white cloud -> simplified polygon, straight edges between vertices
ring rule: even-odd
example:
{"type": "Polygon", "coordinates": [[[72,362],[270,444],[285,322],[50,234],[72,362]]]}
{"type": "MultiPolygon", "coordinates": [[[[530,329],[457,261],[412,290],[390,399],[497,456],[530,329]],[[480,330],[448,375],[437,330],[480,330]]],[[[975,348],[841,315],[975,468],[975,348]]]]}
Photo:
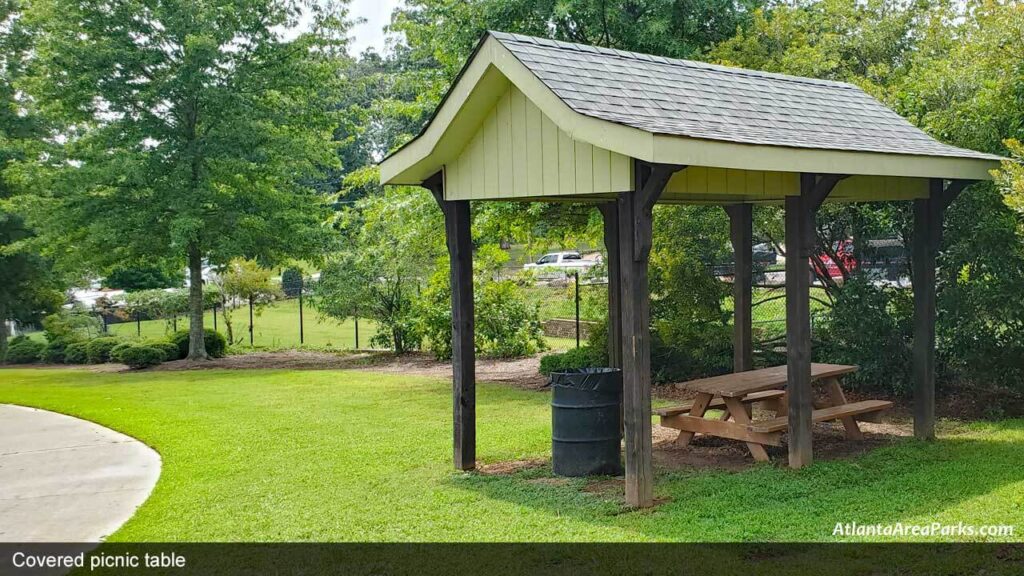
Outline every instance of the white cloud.
{"type": "Polygon", "coordinates": [[[384,49],[385,42],[384,27],[389,24],[393,10],[403,4],[403,0],[352,0],[350,7],[350,15],[353,19],[364,18],[365,22],[352,28],[353,41],[350,47],[350,53],[355,56],[360,55],[366,48],[373,48],[380,53],[384,49]]]}

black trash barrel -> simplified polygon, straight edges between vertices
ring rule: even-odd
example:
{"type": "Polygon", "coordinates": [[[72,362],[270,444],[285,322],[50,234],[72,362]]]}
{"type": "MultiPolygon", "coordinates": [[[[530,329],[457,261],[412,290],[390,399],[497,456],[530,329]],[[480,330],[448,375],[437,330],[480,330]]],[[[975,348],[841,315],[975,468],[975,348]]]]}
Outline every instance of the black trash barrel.
{"type": "Polygon", "coordinates": [[[554,473],[563,476],[618,475],[622,473],[620,453],[620,409],[622,398],[622,379],[620,370],[611,368],[585,368],[551,373],[552,399],[552,464],[554,473]]]}

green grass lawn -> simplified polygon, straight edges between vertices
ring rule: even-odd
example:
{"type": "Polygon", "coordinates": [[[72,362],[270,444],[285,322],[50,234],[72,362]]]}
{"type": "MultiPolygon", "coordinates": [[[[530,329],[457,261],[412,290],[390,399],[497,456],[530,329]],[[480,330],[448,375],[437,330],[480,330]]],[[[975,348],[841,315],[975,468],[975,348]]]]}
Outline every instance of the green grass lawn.
{"type": "MultiPolygon", "coordinates": [[[[651,511],[625,511],[618,482],[608,491],[586,491],[587,480],[553,480],[547,467],[503,477],[454,472],[450,465],[450,384],[438,379],[344,371],[230,371],[95,373],[84,370],[10,369],[0,371],[0,401],[44,408],[95,421],[144,441],[161,453],[164,468],[153,495],[112,539],[116,541],[279,541],[302,540],[383,541],[794,541],[831,541],[836,522],[881,523],[1012,524],[1024,529],[1024,419],[946,427],[939,442],[902,441],[854,459],[820,462],[799,472],[764,464],[742,472],[682,471],[658,473],[655,495],[665,502],[651,511]]],[[[478,390],[478,458],[485,463],[548,456],[551,434],[547,394],[482,383],[478,390]]]]}
{"type": "MultiPolygon", "coordinates": [[[[266,349],[296,349],[300,347],[298,299],[288,299],[275,302],[257,310],[254,315],[254,347],[266,349]]],[[[303,316],[304,348],[319,349],[350,350],[356,348],[355,323],[351,320],[340,322],[321,318],[317,311],[305,305],[303,316]]],[[[143,338],[163,337],[173,332],[173,324],[162,320],[151,320],[138,323],[132,322],[109,325],[109,331],[113,334],[132,338],[140,333],[143,338]]],[[[248,333],[248,307],[244,306],[231,311],[235,341],[241,340],[235,347],[242,352],[249,346],[248,333]]],[[[359,349],[371,348],[370,340],[377,331],[377,323],[362,318],[359,322],[359,349]]],[[[546,338],[548,346],[554,350],[564,350],[575,345],[575,339],[555,338],[546,338]]],[[[204,326],[213,328],[212,312],[207,312],[204,319],[204,326]]],[[[222,317],[218,315],[217,328],[223,335],[227,333],[222,317]]],[[[181,317],[178,321],[178,328],[182,329],[188,326],[187,318],[181,317]]],[[[42,332],[36,332],[33,337],[42,338],[42,332]]]]}
{"type": "MultiPolygon", "coordinates": [[[[253,322],[254,330],[253,342],[256,347],[269,348],[296,348],[300,347],[299,310],[297,298],[279,301],[255,310],[253,322]]],[[[350,320],[340,323],[332,319],[322,319],[317,311],[305,304],[303,314],[304,345],[314,348],[355,349],[355,323],[350,320]]],[[[138,326],[135,322],[109,325],[109,331],[115,335],[134,336],[141,332],[142,337],[162,337],[172,332],[173,324],[162,320],[141,321],[138,326]]],[[[241,346],[248,346],[248,306],[243,306],[230,311],[235,341],[241,339],[241,346]]],[[[377,330],[376,323],[362,318],[359,322],[359,348],[370,348],[370,340],[377,330]]],[[[218,314],[217,329],[222,333],[227,334],[222,315],[218,314]]],[[[204,319],[204,326],[213,327],[212,312],[207,312],[204,319]]],[[[188,328],[188,321],[184,316],[178,319],[178,329],[188,328]]]]}

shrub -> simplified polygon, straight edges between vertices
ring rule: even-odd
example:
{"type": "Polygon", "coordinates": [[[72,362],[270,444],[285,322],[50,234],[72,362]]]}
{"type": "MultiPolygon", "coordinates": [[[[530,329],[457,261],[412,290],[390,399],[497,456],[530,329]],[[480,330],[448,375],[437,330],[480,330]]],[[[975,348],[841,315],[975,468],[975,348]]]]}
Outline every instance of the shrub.
{"type": "Polygon", "coordinates": [[[571,349],[565,352],[548,354],[542,357],[540,363],[540,374],[547,376],[553,372],[590,367],[599,367],[605,364],[603,355],[598,353],[588,345],[577,348],[571,349]]]}
{"type": "Polygon", "coordinates": [[[157,365],[163,362],[165,355],[165,351],[157,347],[140,344],[135,344],[119,351],[120,361],[134,369],[138,369],[157,365]]]}
{"type": "Polygon", "coordinates": [[[44,343],[32,340],[26,337],[18,337],[10,341],[7,351],[5,361],[10,364],[28,364],[38,362],[45,347],[44,343]]]}
{"type": "Polygon", "coordinates": [[[912,378],[912,295],[909,291],[876,287],[866,278],[854,276],[844,284],[829,315],[820,323],[817,338],[822,339],[814,360],[857,365],[860,369],[844,378],[844,382],[864,390],[875,390],[898,395],[910,393],[912,378]]]}
{"type": "MultiPolygon", "coordinates": [[[[529,355],[546,349],[539,317],[539,304],[529,304],[522,286],[513,280],[493,280],[498,268],[508,257],[495,247],[482,247],[476,257],[479,264],[474,279],[475,309],[475,349],[482,356],[510,358],[529,355]]],[[[431,350],[438,359],[451,358],[451,313],[448,262],[442,258],[416,305],[417,330],[429,340],[431,350]]]]}
{"type": "MultiPolygon", "coordinates": [[[[226,356],[227,343],[226,338],[221,334],[210,329],[204,329],[204,340],[207,353],[210,357],[219,358],[226,356]]],[[[188,329],[181,329],[170,336],[169,341],[177,347],[177,353],[175,359],[185,359],[188,355],[190,338],[188,329]]]]}
{"type": "Polygon", "coordinates": [[[74,342],[66,346],[64,360],[65,364],[84,364],[88,362],[87,342],[74,342]]]}
{"type": "Polygon", "coordinates": [[[109,360],[113,362],[124,363],[121,357],[121,353],[128,348],[135,344],[132,342],[120,342],[110,350],[109,356],[109,360]]]}
{"type": "Polygon", "coordinates": [[[161,349],[165,355],[165,361],[175,360],[179,359],[179,349],[178,345],[167,340],[152,340],[144,342],[145,345],[155,347],[161,349]]]}
{"type": "Polygon", "coordinates": [[[100,364],[110,361],[110,351],[122,341],[115,337],[101,337],[89,341],[86,346],[87,360],[89,364],[100,364]]]}
{"type": "Polygon", "coordinates": [[[46,338],[48,342],[62,341],[68,343],[80,341],[100,335],[102,328],[102,321],[79,304],[69,310],[63,310],[45,317],[42,322],[46,338]]]}
{"type": "Polygon", "coordinates": [[[41,360],[46,363],[57,364],[63,364],[65,361],[65,351],[68,343],[63,340],[56,340],[47,343],[44,348],[40,356],[41,360]]]}

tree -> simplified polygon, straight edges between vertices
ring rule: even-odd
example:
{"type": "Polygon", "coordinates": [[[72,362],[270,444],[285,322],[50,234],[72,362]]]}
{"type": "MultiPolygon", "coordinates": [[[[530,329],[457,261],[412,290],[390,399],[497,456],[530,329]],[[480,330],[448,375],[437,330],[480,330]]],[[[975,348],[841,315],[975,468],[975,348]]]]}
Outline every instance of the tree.
{"type": "Polygon", "coordinates": [[[371,317],[383,330],[376,336],[375,344],[392,347],[399,354],[419,347],[421,339],[414,314],[414,301],[420,286],[430,272],[430,266],[444,251],[443,220],[434,200],[426,190],[394,188],[363,199],[341,213],[338,224],[345,240],[345,248],[324,267],[311,297],[311,304],[324,316],[340,320],[356,317],[371,317]]]}
{"type": "Polygon", "coordinates": [[[9,320],[27,323],[40,321],[45,315],[58,309],[64,301],[57,276],[53,273],[50,262],[39,254],[32,243],[35,233],[11,204],[10,197],[26,192],[19,170],[24,161],[38,149],[44,127],[31,105],[18,90],[17,85],[29,64],[33,38],[21,23],[22,4],[20,0],[0,0],[0,280],[0,360],[6,356],[9,320]]]}
{"type": "Polygon", "coordinates": [[[271,270],[261,267],[256,261],[241,259],[236,259],[229,264],[221,275],[221,285],[223,305],[221,309],[227,330],[229,343],[234,343],[233,332],[228,304],[228,299],[235,299],[245,301],[251,306],[260,308],[273,300],[285,296],[279,286],[271,280],[271,270]]]}
{"type": "Polygon", "coordinates": [[[63,142],[59,154],[46,158],[54,193],[44,219],[55,253],[70,248],[100,268],[128,260],[178,258],[187,263],[190,281],[189,306],[191,338],[189,360],[204,360],[202,278],[203,261],[217,266],[241,255],[268,264],[291,255],[314,256],[323,249],[323,203],[312,187],[325,169],[338,165],[331,136],[337,121],[330,103],[339,81],[347,26],[344,6],[296,0],[199,0],[186,6],[161,0],[128,0],[112,4],[94,1],[36,0],[24,16],[39,38],[35,73],[23,85],[59,127],[63,142]],[[311,31],[292,35],[303,12],[312,16],[311,31]]]}

